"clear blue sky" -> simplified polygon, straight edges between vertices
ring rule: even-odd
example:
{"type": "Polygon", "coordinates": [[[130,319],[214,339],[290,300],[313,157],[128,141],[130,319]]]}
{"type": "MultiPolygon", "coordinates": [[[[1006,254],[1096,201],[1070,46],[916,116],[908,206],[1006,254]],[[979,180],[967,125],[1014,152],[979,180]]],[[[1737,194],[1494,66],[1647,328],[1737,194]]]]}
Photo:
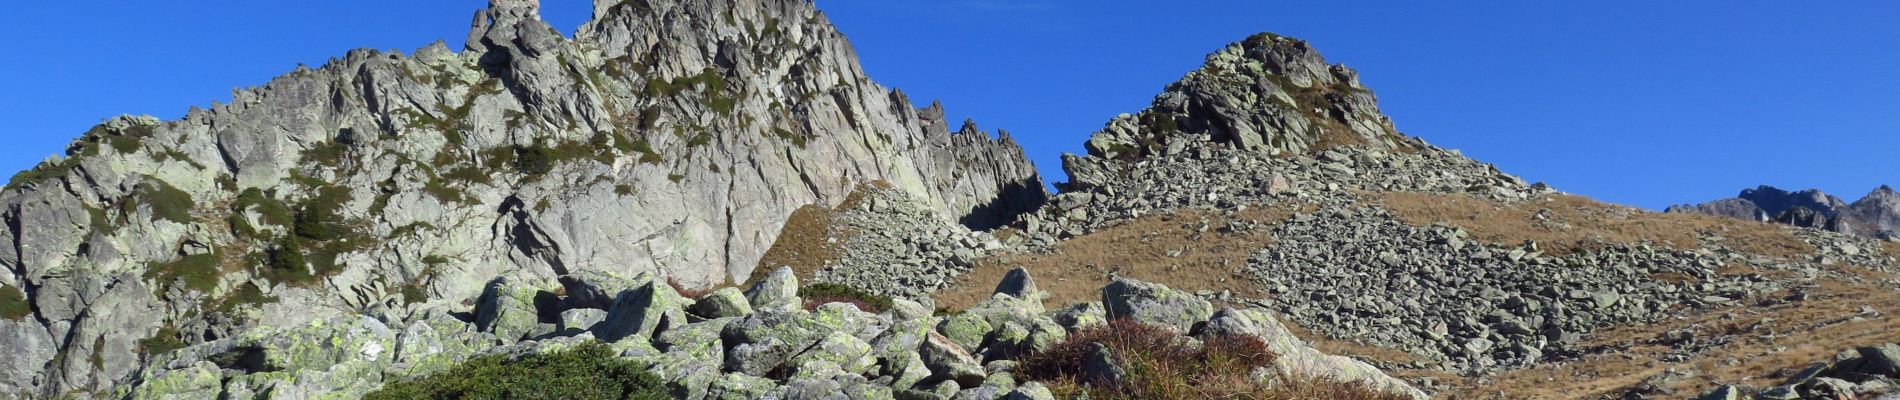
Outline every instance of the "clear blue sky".
{"type": "MultiPolygon", "coordinates": [[[[1206,53],[1253,33],[1267,30],[1308,39],[1332,60],[1356,67],[1403,131],[1574,193],[1650,208],[1723,197],[1757,184],[1823,189],[1852,200],[1880,184],[1900,184],[1900,23],[1900,2],[1685,1],[1545,2],[1290,1],[818,0],[859,49],[872,78],[910,93],[920,103],[941,98],[954,118],[972,117],[985,127],[1013,131],[1052,180],[1062,180],[1058,154],[1081,151],[1080,143],[1114,114],[1141,110],[1162,87],[1198,65],[1206,53]]],[[[177,118],[190,106],[228,100],[233,88],[257,85],[302,63],[316,65],[355,47],[413,50],[441,38],[458,47],[479,0],[155,1],[24,1],[1,10],[0,36],[12,39],[0,57],[0,118],[5,120],[0,170],[26,169],[105,117],[127,113],[177,118]]],[[[588,17],[587,0],[544,0],[547,20],[569,32],[588,17]]]]}

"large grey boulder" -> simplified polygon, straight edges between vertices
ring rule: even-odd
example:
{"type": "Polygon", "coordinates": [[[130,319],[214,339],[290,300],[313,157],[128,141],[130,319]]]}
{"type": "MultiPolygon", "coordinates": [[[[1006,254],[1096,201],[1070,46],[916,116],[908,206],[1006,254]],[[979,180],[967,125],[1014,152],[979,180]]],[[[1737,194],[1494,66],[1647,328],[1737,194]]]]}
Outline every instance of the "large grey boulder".
{"type": "Polygon", "coordinates": [[[667,284],[651,281],[631,291],[623,292],[617,297],[604,320],[594,326],[593,331],[602,341],[615,342],[628,339],[650,340],[664,327],[685,325],[687,321],[684,310],[687,301],[667,284]]]}
{"type": "Polygon", "coordinates": [[[1292,376],[1321,379],[1360,384],[1374,389],[1421,399],[1428,398],[1424,393],[1402,380],[1391,377],[1370,364],[1342,356],[1325,354],[1312,348],[1268,312],[1255,309],[1242,310],[1228,308],[1216,313],[1205,325],[1201,334],[1205,337],[1220,335],[1246,335],[1261,338],[1269,351],[1277,356],[1274,360],[1274,367],[1281,376],[1292,376]]]}
{"type": "Polygon", "coordinates": [[[1127,318],[1144,323],[1168,327],[1182,333],[1190,332],[1198,324],[1208,319],[1212,313],[1212,307],[1210,303],[1192,294],[1172,289],[1163,285],[1122,278],[1117,278],[1101,290],[1106,317],[1111,320],[1127,318]]]}
{"type": "Polygon", "coordinates": [[[717,290],[698,299],[690,306],[689,311],[693,314],[703,318],[713,319],[745,316],[753,311],[749,301],[739,289],[731,287],[725,287],[717,290]]]}
{"type": "Polygon", "coordinates": [[[933,373],[932,379],[953,381],[965,387],[978,387],[984,382],[986,374],[978,359],[971,355],[967,350],[941,335],[932,332],[926,336],[919,349],[922,360],[933,373]]]}
{"type": "Polygon", "coordinates": [[[626,277],[608,271],[582,270],[560,277],[559,281],[567,296],[566,301],[573,307],[581,308],[608,309],[611,305],[622,293],[636,289],[653,281],[653,275],[644,273],[631,277],[626,277]]]}
{"type": "Polygon", "coordinates": [[[793,310],[802,307],[802,300],[798,298],[799,281],[792,269],[788,267],[782,267],[775,270],[757,283],[745,293],[753,310],[793,310]]]}
{"type": "Polygon", "coordinates": [[[540,313],[535,304],[535,298],[545,292],[538,288],[509,279],[501,278],[491,282],[476,301],[475,318],[475,326],[478,331],[490,333],[506,341],[513,341],[538,336],[552,330],[542,328],[540,313]]]}
{"type": "Polygon", "coordinates": [[[1027,269],[1022,267],[1010,269],[999,283],[993,293],[1007,295],[1023,299],[1029,299],[1041,293],[1027,269]]]}

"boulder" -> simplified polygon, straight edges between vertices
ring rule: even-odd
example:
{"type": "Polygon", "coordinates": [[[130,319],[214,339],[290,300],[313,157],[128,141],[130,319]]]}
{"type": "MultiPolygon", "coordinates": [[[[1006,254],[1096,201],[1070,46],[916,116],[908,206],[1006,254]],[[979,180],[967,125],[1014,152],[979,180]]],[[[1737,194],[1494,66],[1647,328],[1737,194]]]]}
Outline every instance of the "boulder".
{"type": "Polygon", "coordinates": [[[752,313],[751,304],[741,290],[732,287],[728,287],[717,290],[702,297],[693,303],[689,310],[692,314],[703,318],[712,319],[743,316],[752,313]]]}
{"type": "Polygon", "coordinates": [[[1009,270],[992,293],[1007,295],[1021,299],[1031,299],[1036,297],[1039,291],[1033,279],[1026,268],[1019,267],[1009,270]]]}
{"type": "Polygon", "coordinates": [[[1172,328],[1178,332],[1185,333],[1192,331],[1196,325],[1208,319],[1213,311],[1210,303],[1192,294],[1172,289],[1162,285],[1125,278],[1117,278],[1101,290],[1106,317],[1111,320],[1126,318],[1140,322],[1172,328]]]}
{"type": "Polygon", "coordinates": [[[933,374],[931,379],[953,381],[964,387],[973,387],[980,386],[986,378],[985,372],[979,361],[962,347],[942,335],[931,332],[921,345],[919,350],[921,359],[933,374]]]}
{"type": "Polygon", "coordinates": [[[685,300],[668,285],[654,281],[649,282],[631,291],[621,293],[609,310],[604,320],[594,326],[593,332],[603,341],[616,342],[629,338],[636,338],[640,340],[649,340],[659,331],[672,326],[683,326],[688,322],[684,313],[685,300]]]}
{"type": "Polygon", "coordinates": [[[798,296],[799,282],[794,272],[788,267],[781,267],[765,277],[748,290],[745,294],[754,310],[794,310],[802,307],[802,301],[798,296]]]}

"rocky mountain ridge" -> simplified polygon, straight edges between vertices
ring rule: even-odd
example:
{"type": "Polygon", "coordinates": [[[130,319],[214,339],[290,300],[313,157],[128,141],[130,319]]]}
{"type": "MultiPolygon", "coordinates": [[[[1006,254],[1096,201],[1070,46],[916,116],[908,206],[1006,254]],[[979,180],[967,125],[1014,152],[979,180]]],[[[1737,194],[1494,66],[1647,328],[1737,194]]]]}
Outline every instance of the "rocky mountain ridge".
{"type": "Polygon", "coordinates": [[[593,19],[570,41],[538,19],[536,0],[494,0],[474,18],[466,50],[429,46],[410,55],[361,50],[320,68],[301,70],[178,121],[119,117],[86,134],[61,158],[17,176],[0,197],[8,242],[0,257],[0,398],[65,396],[125,398],[315,398],[360,396],[385,385],[414,381],[479,357],[513,359],[599,344],[646,366],[673,398],[776,398],[1039,399],[1133,379],[1121,351],[1088,342],[1085,377],[1050,377],[1022,367],[1022,359],[1103,330],[1166,331],[1171,348],[1203,350],[1231,335],[1259,340],[1267,362],[1245,369],[1246,381],[1284,388],[1306,377],[1405,398],[1677,398],[1729,383],[1733,393],[1809,393],[1820,375],[1762,382],[1759,363],[1787,362],[1790,348],[1871,348],[1817,370],[1865,395],[1886,392],[1879,344],[1894,343],[1900,246],[1827,231],[1681,213],[1655,213],[1574,197],[1399,132],[1351,68],[1328,62],[1305,41],[1263,33],[1218,50],[1140,113],[1116,117],[1063,163],[1072,180],[1051,197],[1007,133],[993,138],[968,121],[952,132],[938,105],[922,108],[866,79],[849,45],[807,0],[596,0],[593,19]],[[1113,261],[1026,265],[1039,257],[1131,252],[1113,261]],[[971,283],[979,301],[935,311],[936,298],[971,283]],[[1224,235],[1248,238],[1211,248],[1202,239],[1224,235]],[[1186,216],[1147,232],[1157,216],[1186,216]]]}
{"type": "Polygon", "coordinates": [[[853,51],[824,15],[804,1],[595,1],[594,18],[570,41],[538,18],[537,0],[496,0],[474,17],[466,48],[458,53],[439,43],[407,54],[358,49],[319,68],[303,68],[173,122],[133,116],[112,119],[73,143],[66,155],[16,176],[0,198],[8,224],[0,257],[0,284],[28,311],[0,320],[0,340],[12,359],[0,367],[0,395],[99,393],[127,381],[144,363],[176,346],[242,334],[259,326],[296,326],[312,320],[369,314],[401,319],[423,304],[474,298],[494,276],[550,278],[590,270],[653,274],[701,287],[748,277],[792,210],[811,204],[836,205],[861,183],[886,182],[926,203],[933,217],[978,228],[1000,224],[1043,201],[1042,183],[1014,140],[973,131],[951,132],[938,105],[918,109],[903,95],[866,79],[853,51]]]}
{"type": "Polygon", "coordinates": [[[1900,240],[1900,193],[1891,187],[1883,185],[1855,202],[1849,203],[1840,198],[1814,189],[1792,192],[1764,185],[1756,188],[1743,190],[1737,197],[1700,204],[1671,206],[1666,212],[1706,214],[1819,229],[1873,238],[1900,240]]]}

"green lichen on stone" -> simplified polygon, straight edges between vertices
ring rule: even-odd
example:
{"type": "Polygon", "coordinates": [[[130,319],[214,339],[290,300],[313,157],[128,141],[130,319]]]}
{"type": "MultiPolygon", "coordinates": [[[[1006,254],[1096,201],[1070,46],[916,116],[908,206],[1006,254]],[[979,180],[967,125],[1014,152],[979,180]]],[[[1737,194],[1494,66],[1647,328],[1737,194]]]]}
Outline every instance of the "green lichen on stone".
{"type": "Polygon", "coordinates": [[[210,362],[201,362],[184,369],[168,371],[143,382],[133,392],[131,398],[138,400],[177,400],[218,398],[223,386],[220,370],[217,365],[210,362]]]}

